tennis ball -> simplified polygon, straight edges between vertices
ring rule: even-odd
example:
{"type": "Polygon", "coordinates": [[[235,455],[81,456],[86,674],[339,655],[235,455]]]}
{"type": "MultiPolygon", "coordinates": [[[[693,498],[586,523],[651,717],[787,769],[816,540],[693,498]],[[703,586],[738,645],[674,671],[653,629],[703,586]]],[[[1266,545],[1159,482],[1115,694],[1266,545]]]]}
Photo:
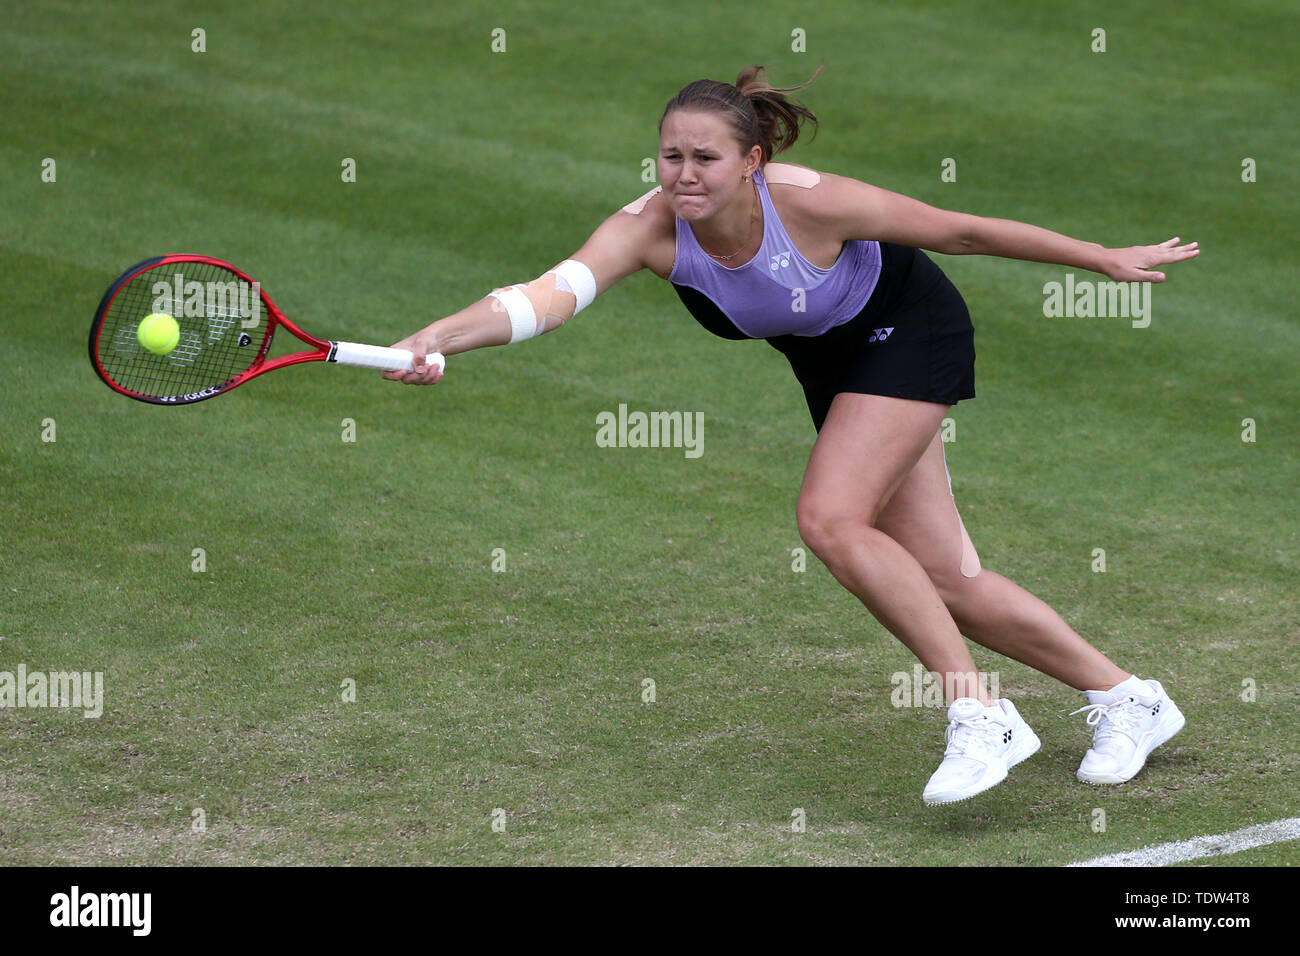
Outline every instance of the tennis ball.
{"type": "Polygon", "coordinates": [[[137,336],[142,346],[151,353],[163,355],[171,352],[179,342],[180,334],[179,324],[172,316],[162,313],[154,313],[145,317],[138,326],[137,336]]]}

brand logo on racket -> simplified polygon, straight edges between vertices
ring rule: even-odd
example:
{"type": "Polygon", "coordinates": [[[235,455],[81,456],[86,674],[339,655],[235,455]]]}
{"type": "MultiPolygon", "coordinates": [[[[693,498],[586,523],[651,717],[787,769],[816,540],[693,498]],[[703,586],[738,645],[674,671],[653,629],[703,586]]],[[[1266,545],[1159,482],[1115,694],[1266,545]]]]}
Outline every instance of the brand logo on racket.
{"type": "Polygon", "coordinates": [[[207,388],[182,395],[162,396],[158,397],[157,401],[168,404],[193,402],[207,398],[217,394],[224,390],[225,385],[221,385],[207,388]]]}

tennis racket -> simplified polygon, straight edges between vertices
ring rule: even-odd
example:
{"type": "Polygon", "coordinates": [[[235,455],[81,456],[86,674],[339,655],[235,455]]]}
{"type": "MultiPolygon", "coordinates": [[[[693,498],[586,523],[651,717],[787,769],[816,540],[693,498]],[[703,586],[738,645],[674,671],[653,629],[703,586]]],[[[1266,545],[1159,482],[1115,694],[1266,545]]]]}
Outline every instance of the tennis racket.
{"type": "MultiPolygon", "coordinates": [[[[318,361],[393,371],[413,369],[413,354],[407,350],[323,340],[310,335],[291,322],[248,275],[220,259],[195,255],[169,255],[148,259],[131,266],[112,283],[99,304],[89,336],[89,354],[96,372],[112,389],[135,400],[162,405],[187,405],[225,393],[257,376],[288,365],[318,361]],[[179,327],[179,337],[171,349],[161,354],[146,349],[138,334],[142,320],[155,313],[173,317],[179,327]],[[282,327],[312,349],[267,359],[273,336],[282,327]]],[[[427,357],[424,364],[445,367],[445,357],[436,352],[427,357]]]]}

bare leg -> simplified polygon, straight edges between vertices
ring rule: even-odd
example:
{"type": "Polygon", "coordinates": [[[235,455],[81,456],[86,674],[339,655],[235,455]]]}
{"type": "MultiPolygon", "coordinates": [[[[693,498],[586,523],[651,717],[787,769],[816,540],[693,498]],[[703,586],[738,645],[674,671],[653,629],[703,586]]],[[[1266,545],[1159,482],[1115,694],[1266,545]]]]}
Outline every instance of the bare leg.
{"type": "Polygon", "coordinates": [[[978,683],[975,666],[957,625],[925,567],[902,545],[877,525],[876,518],[918,464],[950,405],[844,392],[835,398],[811,455],[797,507],[800,535],[842,585],[858,597],[873,615],[918,657],[924,667],[942,676],[946,698],[954,699],[953,687],[976,688],[954,696],[977,696],[986,707],[994,703],[978,683]]]}
{"type": "Polygon", "coordinates": [[[984,569],[968,579],[960,571],[962,546],[960,520],[949,489],[940,437],[937,432],[916,466],[889,501],[875,524],[905,547],[926,570],[959,629],[972,640],[1056,678],[1078,690],[1106,690],[1130,676],[1075,632],[1050,606],[1000,574],[984,569]]]}
{"type": "Polygon", "coordinates": [[[992,571],[982,570],[976,578],[970,579],[957,595],[950,597],[949,609],[962,632],[977,643],[1026,664],[1079,690],[1107,690],[1130,676],[1089,644],[1061,618],[1050,606],[1005,577],[992,571]]]}

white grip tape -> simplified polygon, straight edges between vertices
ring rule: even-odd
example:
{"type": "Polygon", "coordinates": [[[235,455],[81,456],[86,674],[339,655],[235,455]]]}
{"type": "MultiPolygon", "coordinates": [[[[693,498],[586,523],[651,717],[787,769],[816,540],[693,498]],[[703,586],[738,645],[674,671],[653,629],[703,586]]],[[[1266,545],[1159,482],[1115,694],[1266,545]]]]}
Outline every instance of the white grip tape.
{"type": "Polygon", "coordinates": [[[590,305],[597,293],[597,285],[594,275],[586,265],[576,260],[569,259],[562,262],[550,271],[566,281],[570,287],[577,300],[575,314],[590,305]]]}
{"type": "MultiPolygon", "coordinates": [[[[410,371],[414,368],[413,353],[408,350],[344,342],[334,342],[330,362],[348,365],[394,371],[410,371]]],[[[441,353],[435,352],[427,356],[425,364],[445,369],[445,358],[441,353]]]]}

